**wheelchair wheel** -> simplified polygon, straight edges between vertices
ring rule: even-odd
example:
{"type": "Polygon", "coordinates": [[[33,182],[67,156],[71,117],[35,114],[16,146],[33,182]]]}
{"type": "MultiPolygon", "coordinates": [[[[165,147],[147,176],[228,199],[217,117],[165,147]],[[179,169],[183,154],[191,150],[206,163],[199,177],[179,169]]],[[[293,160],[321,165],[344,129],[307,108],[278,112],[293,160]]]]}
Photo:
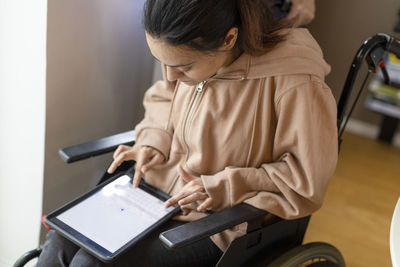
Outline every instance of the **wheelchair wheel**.
{"type": "Polygon", "coordinates": [[[345,264],[343,257],[340,252],[336,248],[329,244],[320,242],[314,242],[297,247],[292,249],[280,256],[271,263],[268,267],[301,267],[305,266],[312,267],[325,266],[323,267],[333,266],[337,266],[341,267],[346,265],[345,264]]]}

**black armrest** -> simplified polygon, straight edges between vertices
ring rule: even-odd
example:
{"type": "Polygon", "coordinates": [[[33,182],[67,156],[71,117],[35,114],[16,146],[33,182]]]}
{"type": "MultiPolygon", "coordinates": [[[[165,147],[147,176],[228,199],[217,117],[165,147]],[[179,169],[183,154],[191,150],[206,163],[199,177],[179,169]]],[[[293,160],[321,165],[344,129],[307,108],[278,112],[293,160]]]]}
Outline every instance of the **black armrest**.
{"type": "Polygon", "coordinates": [[[264,210],[259,209],[245,203],[241,203],[231,208],[228,208],[198,220],[194,221],[164,232],[160,234],[159,239],[169,248],[174,249],[182,247],[232,227],[245,222],[249,222],[257,221],[261,222],[268,213],[264,210]]]}
{"type": "Polygon", "coordinates": [[[133,145],[135,141],[135,134],[134,130],[129,131],[107,137],[103,138],[97,140],[76,145],[65,148],[59,150],[59,155],[65,162],[70,163],[91,157],[92,157],[110,152],[116,149],[120,145],[133,145]]]}

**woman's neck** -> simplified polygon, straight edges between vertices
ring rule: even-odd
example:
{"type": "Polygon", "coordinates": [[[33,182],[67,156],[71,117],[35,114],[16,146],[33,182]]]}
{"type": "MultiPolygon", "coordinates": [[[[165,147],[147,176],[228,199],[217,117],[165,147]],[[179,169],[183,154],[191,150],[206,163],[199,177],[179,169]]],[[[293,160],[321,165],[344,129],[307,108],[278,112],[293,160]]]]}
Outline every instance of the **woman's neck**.
{"type": "Polygon", "coordinates": [[[235,60],[241,56],[243,52],[239,49],[236,47],[229,51],[225,61],[221,68],[218,70],[216,74],[220,73],[223,69],[231,65],[235,60]]]}

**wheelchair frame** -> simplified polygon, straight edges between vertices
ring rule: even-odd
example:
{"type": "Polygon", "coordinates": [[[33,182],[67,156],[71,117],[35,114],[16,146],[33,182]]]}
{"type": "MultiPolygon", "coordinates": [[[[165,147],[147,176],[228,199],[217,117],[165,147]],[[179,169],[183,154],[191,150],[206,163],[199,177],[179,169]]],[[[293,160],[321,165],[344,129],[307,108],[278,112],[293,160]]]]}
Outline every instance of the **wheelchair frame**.
{"type": "MultiPolygon", "coordinates": [[[[302,245],[304,235],[306,231],[310,216],[293,220],[280,220],[265,227],[261,226],[263,219],[268,213],[244,203],[235,206],[210,215],[197,221],[191,222],[168,231],[166,231],[173,235],[186,237],[175,240],[173,246],[178,248],[245,222],[248,223],[247,234],[234,240],[218,262],[217,266],[277,266],[296,266],[294,261],[286,261],[307,251],[308,255],[297,259],[305,261],[314,258],[324,259],[324,266],[345,266],[344,260],[339,251],[331,245],[324,243],[313,243],[302,245]],[[204,228],[205,222],[211,227],[204,228]],[[263,251],[268,251],[268,255],[264,255],[263,251]]],[[[390,52],[396,54],[400,59],[400,41],[389,35],[380,33],[365,41],[356,53],[347,76],[346,81],[338,102],[337,124],[338,128],[339,148],[341,144],[343,132],[365,86],[371,73],[376,73],[377,69],[381,68],[385,84],[390,84],[390,79],[383,63],[384,54],[390,52]],[[351,106],[347,116],[345,116],[350,98],[353,94],[355,82],[365,61],[368,66],[368,72],[351,106]]],[[[70,163],[113,151],[121,144],[134,145],[134,130],[86,143],[65,148],[59,151],[60,156],[65,162],[70,163]]],[[[26,253],[15,263],[14,267],[24,266],[30,260],[40,255],[41,247],[26,253]]],[[[117,172],[125,171],[133,166],[134,162],[124,162],[117,170],[117,172]]],[[[109,174],[105,173],[100,182],[110,178],[109,174]]]]}

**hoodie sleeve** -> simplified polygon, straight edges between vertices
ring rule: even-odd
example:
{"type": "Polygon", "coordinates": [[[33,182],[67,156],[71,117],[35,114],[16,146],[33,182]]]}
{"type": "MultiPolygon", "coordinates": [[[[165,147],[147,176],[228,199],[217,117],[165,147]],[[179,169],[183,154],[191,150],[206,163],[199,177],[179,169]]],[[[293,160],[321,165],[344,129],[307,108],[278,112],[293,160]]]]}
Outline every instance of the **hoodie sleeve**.
{"type": "Polygon", "coordinates": [[[167,81],[165,74],[165,65],[162,66],[164,80],[156,82],[156,83],[146,91],[143,102],[145,110],[144,119],[135,127],[136,143],[137,145],[148,146],[155,148],[163,154],[165,158],[168,158],[170,149],[173,131],[172,127],[168,123],[171,103],[174,93],[176,83],[167,81]]]}
{"type": "Polygon", "coordinates": [[[329,181],[332,176],[336,166],[338,153],[336,119],[336,103],[329,88],[322,81],[317,80],[297,86],[281,93],[276,99],[275,107],[277,120],[273,151],[273,162],[267,162],[256,168],[242,168],[228,167],[213,176],[201,176],[207,192],[213,199],[213,209],[218,210],[244,202],[283,218],[288,219],[309,215],[318,209],[322,204],[329,181]]]}

